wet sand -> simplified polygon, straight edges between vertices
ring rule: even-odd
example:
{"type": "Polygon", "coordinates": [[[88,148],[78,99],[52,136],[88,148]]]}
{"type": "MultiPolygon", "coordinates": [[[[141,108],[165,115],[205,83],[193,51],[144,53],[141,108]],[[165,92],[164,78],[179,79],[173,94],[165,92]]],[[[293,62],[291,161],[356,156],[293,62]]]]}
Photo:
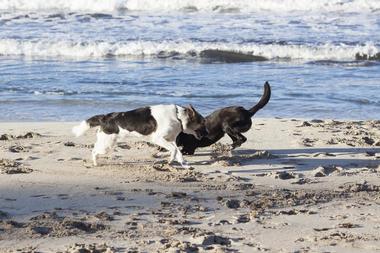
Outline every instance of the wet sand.
{"type": "Polygon", "coordinates": [[[98,167],[92,167],[90,159],[91,147],[95,140],[95,131],[91,130],[84,137],[74,138],[69,130],[75,123],[0,123],[0,252],[282,252],[377,252],[380,248],[380,121],[352,121],[273,119],[255,119],[252,129],[246,134],[248,141],[235,151],[229,151],[230,140],[226,138],[216,145],[198,150],[195,155],[186,157],[194,169],[185,170],[166,164],[166,156],[157,157],[158,148],[141,139],[129,138],[118,146],[113,153],[100,159],[98,167]]]}

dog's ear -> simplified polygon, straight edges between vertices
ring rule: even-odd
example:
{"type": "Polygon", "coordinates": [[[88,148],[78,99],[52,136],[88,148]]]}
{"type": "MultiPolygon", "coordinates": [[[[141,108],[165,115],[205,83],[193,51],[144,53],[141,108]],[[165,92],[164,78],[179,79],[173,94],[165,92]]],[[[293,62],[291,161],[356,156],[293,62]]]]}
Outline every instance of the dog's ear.
{"type": "Polygon", "coordinates": [[[190,103],[189,106],[186,108],[189,116],[190,118],[194,118],[196,114],[196,112],[192,105],[190,103]]]}

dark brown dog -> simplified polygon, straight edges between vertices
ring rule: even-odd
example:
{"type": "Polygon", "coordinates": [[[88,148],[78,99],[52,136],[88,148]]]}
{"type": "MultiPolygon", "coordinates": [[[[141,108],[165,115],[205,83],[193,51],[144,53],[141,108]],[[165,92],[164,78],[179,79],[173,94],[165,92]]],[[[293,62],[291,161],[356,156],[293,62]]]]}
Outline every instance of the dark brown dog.
{"type": "Polygon", "coordinates": [[[264,92],[259,102],[249,110],[247,110],[240,106],[234,106],[228,107],[215,111],[205,118],[205,123],[208,133],[208,134],[200,139],[196,139],[193,135],[186,134],[182,132],[178,135],[176,141],[178,146],[182,146],[182,154],[192,155],[198,147],[204,147],[209,146],[215,143],[219,140],[226,134],[233,140],[232,149],[240,146],[247,140],[246,137],[241,134],[247,131],[251,128],[252,122],[251,117],[253,117],[255,113],[264,107],[270,99],[271,95],[271,89],[269,84],[267,81],[264,85],[264,92]]]}

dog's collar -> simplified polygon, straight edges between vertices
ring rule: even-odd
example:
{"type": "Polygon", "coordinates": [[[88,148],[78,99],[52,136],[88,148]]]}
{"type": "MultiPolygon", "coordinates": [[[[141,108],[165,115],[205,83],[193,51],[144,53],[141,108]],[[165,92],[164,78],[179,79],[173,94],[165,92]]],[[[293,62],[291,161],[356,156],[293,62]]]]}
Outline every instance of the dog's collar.
{"type": "Polygon", "coordinates": [[[180,123],[181,127],[181,132],[183,132],[184,128],[183,123],[179,116],[179,113],[178,106],[175,106],[176,110],[176,115],[177,119],[180,123]]]}

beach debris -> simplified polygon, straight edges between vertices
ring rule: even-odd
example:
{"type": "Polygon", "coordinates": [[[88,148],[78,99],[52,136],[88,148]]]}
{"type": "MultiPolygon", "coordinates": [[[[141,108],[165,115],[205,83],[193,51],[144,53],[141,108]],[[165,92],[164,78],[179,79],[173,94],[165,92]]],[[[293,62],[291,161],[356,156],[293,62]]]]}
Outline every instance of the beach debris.
{"type": "Polygon", "coordinates": [[[345,223],[341,223],[336,226],[338,228],[356,228],[360,227],[360,225],[351,223],[352,222],[347,222],[345,223]]]}
{"type": "Polygon", "coordinates": [[[280,171],[278,172],[273,172],[271,176],[277,179],[286,180],[290,179],[294,179],[295,178],[299,176],[295,174],[291,172],[292,173],[290,173],[286,171],[280,171]]]}
{"type": "Polygon", "coordinates": [[[328,227],[324,227],[322,228],[313,228],[314,231],[321,232],[330,230],[333,228],[328,227]]]}
{"type": "Polygon", "coordinates": [[[339,173],[344,171],[342,167],[334,166],[320,166],[318,167],[312,171],[313,176],[316,177],[324,177],[329,175],[333,173],[339,173]]]}
{"type": "Polygon", "coordinates": [[[119,148],[128,150],[131,149],[131,146],[125,143],[118,143],[117,147],[119,148]]]}
{"type": "Polygon", "coordinates": [[[177,252],[182,252],[195,253],[199,252],[199,248],[195,244],[185,241],[181,241],[174,239],[168,239],[164,238],[166,239],[161,239],[160,243],[164,244],[161,250],[157,251],[160,252],[168,252],[172,253],[177,252]]]}
{"type": "Polygon", "coordinates": [[[363,140],[365,144],[372,145],[375,143],[374,139],[371,138],[367,136],[363,136],[365,137],[362,137],[362,141],[363,140]]]}
{"type": "Polygon", "coordinates": [[[69,246],[66,250],[62,252],[57,252],[60,253],[112,253],[116,252],[114,248],[109,246],[106,244],[95,244],[97,243],[89,244],[84,244],[76,243],[73,245],[69,246]]]}
{"type": "Polygon", "coordinates": [[[231,240],[229,238],[213,234],[214,233],[208,233],[210,234],[202,235],[193,239],[192,242],[199,245],[205,246],[217,244],[220,245],[229,245],[231,244],[231,240]]]}
{"type": "Polygon", "coordinates": [[[240,200],[235,199],[231,199],[225,200],[223,198],[222,202],[225,206],[231,209],[235,209],[239,208],[241,203],[240,200]]]}
{"type": "Polygon", "coordinates": [[[6,229],[8,234],[14,233],[18,234],[20,233],[30,238],[43,237],[49,236],[50,237],[63,237],[77,235],[87,233],[95,233],[102,230],[105,230],[107,227],[101,223],[97,222],[84,221],[85,218],[79,219],[74,219],[70,217],[66,216],[59,216],[54,212],[46,212],[39,215],[35,216],[31,218],[25,222],[19,222],[10,220],[0,221],[0,230],[6,229]]]}
{"type": "Polygon", "coordinates": [[[298,214],[298,211],[293,209],[289,210],[282,210],[277,212],[277,214],[286,215],[294,215],[298,214]]]}
{"type": "Polygon", "coordinates": [[[30,173],[34,170],[28,167],[25,167],[22,163],[15,161],[7,159],[0,159],[0,172],[4,174],[15,174],[26,173],[30,173]]]}
{"type": "Polygon", "coordinates": [[[27,139],[41,137],[42,135],[38,133],[34,132],[27,132],[27,133],[23,135],[20,135],[16,138],[19,139],[27,139]]]}
{"type": "Polygon", "coordinates": [[[241,215],[236,216],[238,217],[234,217],[236,218],[236,222],[239,223],[246,223],[250,221],[251,219],[249,214],[243,214],[241,215]]]}
{"type": "Polygon", "coordinates": [[[101,211],[103,212],[100,212],[94,215],[97,218],[102,221],[110,221],[114,220],[114,217],[106,212],[105,211],[101,211]]]}
{"type": "Polygon", "coordinates": [[[366,151],[366,155],[369,156],[375,156],[376,154],[376,152],[374,151],[366,151]]]}
{"type": "Polygon", "coordinates": [[[8,134],[4,134],[0,135],[0,140],[7,140],[24,139],[28,139],[32,138],[41,137],[42,135],[38,133],[32,132],[27,132],[26,134],[22,135],[15,136],[15,135],[8,134]]]}
{"type": "Polygon", "coordinates": [[[154,169],[158,171],[165,171],[167,172],[171,170],[172,169],[171,167],[166,160],[161,160],[163,161],[155,161],[152,167],[154,169]]]}
{"type": "Polygon", "coordinates": [[[172,197],[177,198],[183,198],[187,196],[188,195],[184,192],[172,192],[171,195],[172,197]]]}
{"type": "Polygon", "coordinates": [[[300,185],[309,184],[318,183],[320,182],[314,179],[308,178],[299,178],[299,179],[291,183],[292,184],[296,184],[300,185]]]}
{"type": "Polygon", "coordinates": [[[14,153],[27,152],[31,149],[31,147],[27,147],[20,145],[13,145],[9,147],[9,151],[14,153]]]}
{"type": "Polygon", "coordinates": [[[346,192],[379,192],[380,190],[380,186],[375,185],[371,184],[364,180],[363,182],[357,183],[347,183],[341,186],[339,186],[339,189],[341,189],[346,192]]]}
{"type": "Polygon", "coordinates": [[[16,137],[12,135],[8,134],[4,134],[0,135],[0,140],[11,140],[16,139],[16,137]]]}
{"type": "Polygon", "coordinates": [[[313,238],[313,241],[317,242],[318,241],[331,241],[330,246],[332,242],[334,246],[335,243],[347,242],[345,243],[352,243],[356,241],[367,241],[378,240],[378,237],[376,236],[364,233],[357,234],[353,234],[345,232],[337,231],[338,232],[333,232],[327,235],[321,235],[323,236],[313,238]]]}
{"type": "Polygon", "coordinates": [[[309,127],[313,125],[307,121],[305,121],[298,127],[309,127]]]}
{"type": "Polygon", "coordinates": [[[307,147],[312,147],[315,143],[317,140],[317,139],[308,138],[304,138],[302,141],[302,144],[307,147]]]}
{"type": "Polygon", "coordinates": [[[67,142],[66,143],[65,141],[64,146],[73,147],[75,146],[75,143],[70,141],[67,142]]]}

